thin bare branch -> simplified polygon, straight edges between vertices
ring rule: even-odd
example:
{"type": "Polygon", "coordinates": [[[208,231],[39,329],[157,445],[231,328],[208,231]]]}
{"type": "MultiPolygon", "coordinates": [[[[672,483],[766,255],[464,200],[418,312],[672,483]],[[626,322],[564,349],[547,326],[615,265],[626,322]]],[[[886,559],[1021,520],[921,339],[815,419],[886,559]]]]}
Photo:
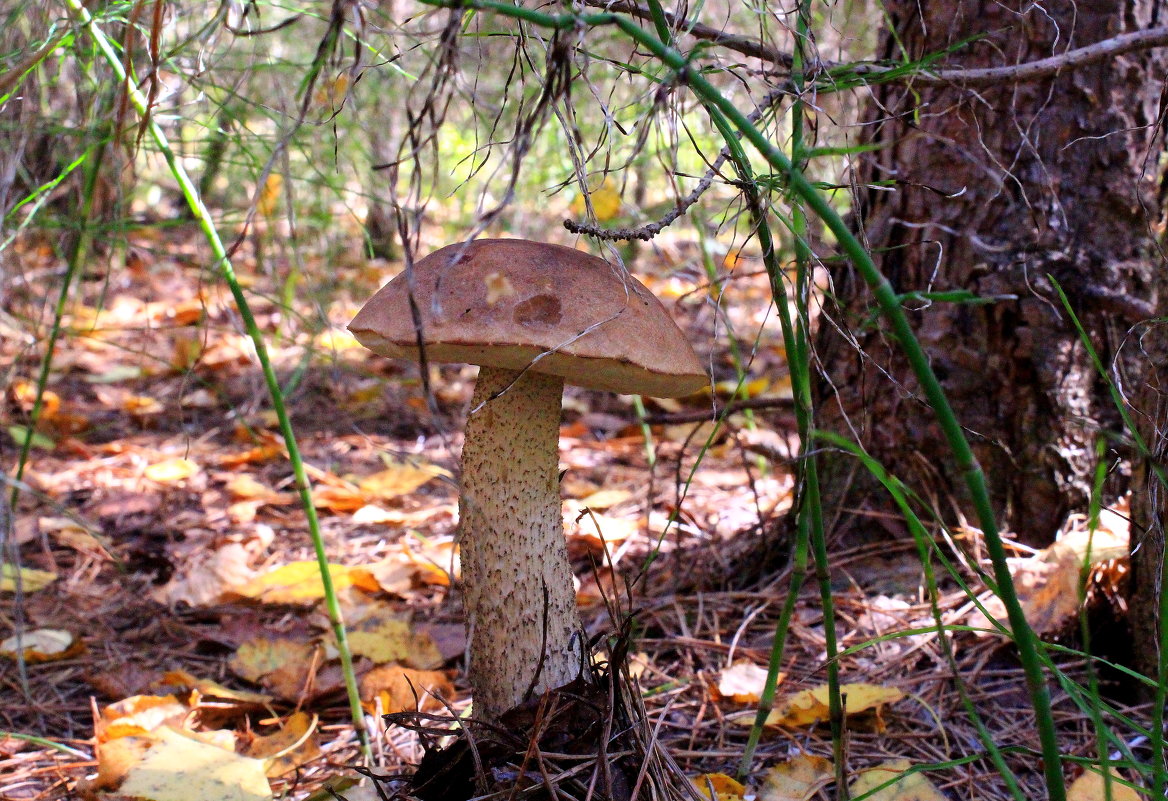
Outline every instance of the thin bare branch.
{"type": "MultiPolygon", "coordinates": [[[[1096,63],[1131,52],[1168,46],[1168,25],[1123,34],[1039,60],[1000,67],[973,69],[941,69],[907,73],[894,80],[920,85],[957,84],[970,87],[990,86],[1001,83],[1017,83],[1041,80],[1065,71],[1096,63]]],[[[697,23],[685,26],[685,32],[695,38],[789,69],[792,63],[792,56],[751,38],[727,33],[706,25],[697,23]]],[[[650,9],[625,0],[607,3],[603,0],[586,0],[584,4],[651,20],[650,9]]],[[[902,67],[874,64],[857,64],[850,67],[854,74],[862,76],[884,76],[902,67]]],[[[815,61],[807,65],[805,72],[808,78],[849,65],[830,61],[815,61]]],[[[666,21],[672,26],[678,26],[677,17],[665,11],[666,21]]]]}

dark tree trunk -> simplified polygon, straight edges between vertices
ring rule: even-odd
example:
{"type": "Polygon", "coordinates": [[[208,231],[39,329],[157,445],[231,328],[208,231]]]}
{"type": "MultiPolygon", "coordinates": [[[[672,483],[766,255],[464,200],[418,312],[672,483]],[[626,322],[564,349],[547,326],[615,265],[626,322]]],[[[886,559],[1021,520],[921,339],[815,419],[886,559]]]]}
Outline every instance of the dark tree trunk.
{"type": "MultiPolygon", "coordinates": [[[[865,129],[867,141],[881,146],[864,157],[858,176],[857,221],[881,269],[898,293],[967,289],[991,303],[905,301],[911,320],[984,468],[1001,523],[1031,542],[1048,543],[1070,510],[1086,510],[1096,438],[1121,430],[1116,410],[1046,275],[1057,278],[1103,358],[1125,382],[1137,381],[1149,363],[1134,347],[1118,349],[1129,329],[1155,312],[1155,299],[1165,286],[1164,264],[1153,237],[1162,215],[1160,157],[1165,131],[1156,125],[1168,55],[1160,50],[1134,53],[1039,81],[978,88],[875,86],[865,129]]],[[[821,428],[857,432],[864,447],[947,515],[951,497],[968,514],[964,485],[954,469],[938,429],[895,342],[874,315],[872,297],[848,267],[833,268],[834,300],[825,310],[854,340],[849,342],[832,323],[820,325],[818,346],[827,376],[819,403],[821,428]]],[[[1166,21],[1160,0],[1063,3],[885,0],[895,35],[883,33],[880,57],[893,61],[924,56],[981,35],[940,61],[946,67],[999,67],[1030,61],[1166,21]]],[[[826,458],[825,487],[829,508],[875,511],[888,508],[882,492],[847,458],[826,458]]]]}

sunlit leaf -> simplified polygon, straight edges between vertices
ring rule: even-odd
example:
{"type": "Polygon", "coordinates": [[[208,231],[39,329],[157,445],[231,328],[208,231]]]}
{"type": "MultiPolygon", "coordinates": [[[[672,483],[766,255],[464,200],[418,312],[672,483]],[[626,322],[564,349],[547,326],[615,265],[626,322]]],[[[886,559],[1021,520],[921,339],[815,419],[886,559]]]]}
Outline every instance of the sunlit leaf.
{"type": "Polygon", "coordinates": [[[13,635],[0,642],[0,656],[15,660],[22,651],[24,661],[31,664],[61,660],[75,656],[83,650],[83,643],[66,630],[54,629],[35,629],[24,632],[19,638],[13,635]]]}
{"type": "Polygon", "coordinates": [[[104,708],[96,725],[96,735],[99,742],[109,741],[122,737],[137,736],[151,733],[165,724],[179,725],[189,712],[189,708],[174,695],[159,696],[151,695],[135,695],[112,704],[104,708]]]}
{"type": "Polygon", "coordinates": [[[210,798],[219,801],[269,801],[273,796],[265,772],[265,760],[240,756],[223,748],[201,742],[169,729],[159,731],[158,741],[143,757],[141,761],[129,769],[118,791],[121,795],[151,801],[205,801],[210,798]]]}
{"type": "Polygon", "coordinates": [[[711,801],[743,801],[746,791],[744,786],[726,774],[718,773],[708,773],[694,777],[690,780],[701,796],[711,801]]]}
{"type": "Polygon", "coordinates": [[[146,478],[159,483],[176,483],[190,478],[198,473],[200,469],[199,465],[190,459],[179,457],[175,457],[150,465],[145,469],[144,474],[146,478]]]}
{"type": "Polygon", "coordinates": [[[268,705],[274,700],[270,695],[244,690],[236,690],[209,679],[199,678],[184,670],[174,670],[165,673],[160,683],[164,686],[173,687],[184,687],[198,692],[202,697],[237,702],[241,704],[268,705]]]}
{"type": "Polygon", "coordinates": [[[274,172],[268,175],[259,196],[257,203],[257,210],[263,217],[271,217],[277,210],[283,187],[283,176],[274,172]]]}
{"type": "MultiPolygon", "coordinates": [[[[757,665],[749,661],[743,660],[737,662],[721,671],[717,688],[718,695],[738,703],[757,703],[760,698],[768,672],[766,668],[757,665]]],[[[780,683],[784,675],[780,673],[779,678],[780,683]]]]}
{"type": "Polygon", "coordinates": [[[367,657],[379,664],[398,662],[411,667],[422,669],[432,669],[441,666],[444,661],[436,645],[428,634],[416,632],[410,624],[387,606],[382,606],[378,611],[353,626],[347,635],[348,644],[353,654],[367,657]]]}
{"type": "MultiPolygon", "coordinates": [[[[778,702],[767,718],[766,726],[806,726],[828,719],[829,713],[828,688],[826,684],[785,697],[778,702]]],[[[884,705],[896,702],[905,696],[903,692],[896,688],[864,683],[843,684],[839,690],[845,697],[845,711],[848,716],[872,710],[880,710],[884,705]]]]}
{"type": "MultiPolygon", "coordinates": [[[[249,581],[231,589],[233,593],[265,603],[312,603],[324,597],[324,586],[320,575],[319,564],[315,561],[303,561],[287,564],[256,576],[249,581]]],[[[371,592],[378,592],[379,586],[375,578],[364,568],[339,565],[329,565],[329,572],[334,589],[339,592],[349,587],[355,587],[371,592]]]]}
{"type": "MultiPolygon", "coordinates": [[[[607,174],[601,181],[599,186],[592,190],[589,194],[594,212],[598,221],[605,222],[613,219],[620,213],[622,206],[622,200],[617,181],[607,174]]],[[[572,201],[570,208],[572,215],[578,218],[584,217],[587,213],[586,199],[582,193],[572,201]]]]}
{"type": "Polygon", "coordinates": [[[866,793],[895,778],[895,782],[867,797],[868,801],[948,801],[923,773],[905,773],[911,766],[910,760],[896,760],[883,763],[881,766],[862,771],[857,779],[850,784],[850,795],[854,796],[866,793]]]}
{"type": "Polygon", "coordinates": [[[256,736],[247,743],[243,749],[243,755],[249,757],[266,761],[266,775],[270,777],[282,776],[309,762],[319,756],[321,751],[315,735],[316,718],[303,711],[299,711],[291,715],[282,725],[279,731],[273,734],[264,736],[256,736]]]}
{"type": "MultiPolygon", "coordinates": [[[[1024,559],[1010,560],[1010,568],[1016,592],[1028,622],[1037,634],[1054,634],[1077,619],[1080,605],[1080,580],[1082,568],[1082,558],[1069,544],[1057,542],[1033,556],[1024,559]]],[[[1008,626],[1004,604],[995,596],[985,602],[985,609],[995,618],[1008,626]]],[[[980,610],[974,609],[969,616],[969,625],[981,629],[992,629],[990,622],[980,610]]],[[[987,636],[990,632],[980,632],[981,636],[987,636]]]]}
{"type": "Polygon", "coordinates": [[[454,697],[454,688],[447,675],[440,671],[416,670],[395,665],[384,665],[373,669],[363,677],[360,683],[360,694],[366,710],[373,714],[388,714],[419,709],[432,709],[440,707],[432,693],[448,701],[454,697]]]}
{"type": "Polygon", "coordinates": [[[757,796],[757,801],[807,801],[815,795],[819,789],[834,780],[834,769],[832,761],[823,757],[807,754],[799,754],[767,770],[757,796]]]}
{"type": "Polygon", "coordinates": [[[1112,801],[1143,801],[1144,796],[1132,788],[1119,782],[1120,774],[1112,767],[1111,774],[1114,780],[1110,782],[1110,797],[1106,793],[1105,782],[1103,774],[1094,769],[1088,769],[1071,784],[1067,792],[1067,801],[1107,801],[1108,797],[1112,801]]]}
{"type": "Polygon", "coordinates": [[[24,567],[17,568],[10,563],[4,562],[0,564],[0,592],[15,592],[17,585],[17,577],[19,577],[22,592],[33,592],[43,589],[56,580],[58,576],[53,572],[24,567]]]}

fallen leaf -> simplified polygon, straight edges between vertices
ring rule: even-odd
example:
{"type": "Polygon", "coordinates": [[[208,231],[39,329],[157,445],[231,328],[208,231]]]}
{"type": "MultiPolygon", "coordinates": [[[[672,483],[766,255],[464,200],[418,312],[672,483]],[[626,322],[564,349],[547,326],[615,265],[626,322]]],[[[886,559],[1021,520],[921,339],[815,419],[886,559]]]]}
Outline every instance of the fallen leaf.
{"type": "Polygon", "coordinates": [[[409,622],[387,607],[383,607],[378,612],[355,624],[347,634],[347,639],[350,649],[354,655],[364,656],[379,664],[398,662],[417,669],[433,669],[441,666],[444,661],[435,643],[428,634],[415,631],[409,622]]]}
{"type": "Polygon", "coordinates": [[[295,702],[311,688],[316,679],[316,668],[319,662],[316,646],[287,638],[256,637],[241,644],[229,661],[228,667],[241,678],[260,684],[285,700],[295,702]]]}
{"type": "Polygon", "coordinates": [[[823,787],[834,780],[834,767],[832,761],[823,757],[807,754],[798,754],[790,759],[772,767],[765,774],[757,796],[757,801],[808,801],[823,787]]]}
{"type": "Polygon", "coordinates": [[[601,489],[579,500],[580,506],[596,510],[604,510],[629,500],[633,495],[631,491],[623,489],[601,489]]]}
{"type": "Polygon", "coordinates": [[[200,469],[198,464],[187,458],[178,457],[165,460],[148,466],[144,472],[145,477],[153,481],[165,484],[176,483],[190,478],[198,473],[200,469]]]}
{"type": "MultiPolygon", "coordinates": [[[[592,208],[598,221],[605,222],[613,219],[621,212],[622,200],[617,182],[609,175],[605,175],[598,185],[588,193],[591,201],[592,208]]],[[[583,218],[587,212],[587,206],[584,194],[578,194],[570,205],[571,214],[578,218],[583,218]]]]}
{"type": "MultiPolygon", "coordinates": [[[[828,719],[829,713],[828,688],[826,684],[782,698],[766,719],[766,726],[806,726],[828,719]]],[[[884,705],[895,702],[904,697],[903,692],[896,688],[864,683],[853,683],[840,686],[841,695],[845,696],[845,714],[853,715],[870,710],[880,711],[884,705]]]]}
{"type": "Polygon", "coordinates": [[[870,791],[895,778],[895,782],[867,797],[867,801],[948,801],[922,773],[905,774],[912,766],[910,760],[896,760],[887,762],[879,766],[862,771],[849,787],[850,793],[853,797],[870,791]]]}
{"type": "MultiPolygon", "coordinates": [[[[1116,781],[1110,782],[1110,796],[1106,795],[1104,776],[1101,772],[1089,768],[1070,785],[1067,792],[1067,801],[1106,801],[1109,797],[1111,801],[1143,801],[1143,796],[1131,787],[1116,781]]],[[[1111,767],[1111,774],[1114,779],[1122,778],[1119,772],[1111,767]]]]}
{"type": "Polygon", "coordinates": [[[40,570],[24,567],[17,568],[10,563],[4,562],[0,564],[0,591],[7,592],[16,592],[17,578],[19,577],[22,593],[34,592],[46,587],[58,578],[56,574],[49,571],[40,570]]]}
{"type": "Polygon", "coordinates": [[[166,724],[180,725],[189,713],[189,708],[174,695],[159,696],[155,695],[137,695],[119,701],[104,708],[99,719],[95,724],[95,734],[98,741],[103,742],[124,737],[146,735],[166,724]]]}
{"type": "MultiPolygon", "coordinates": [[[[1054,634],[1077,618],[1080,606],[1080,584],[1082,557],[1068,544],[1057,542],[1033,556],[1023,559],[1009,560],[1014,586],[1027,620],[1037,634],[1054,634]]],[[[991,629],[994,631],[978,631],[979,636],[990,636],[997,630],[979,609],[973,609],[968,619],[969,626],[979,629],[991,629]]],[[[989,614],[1009,628],[1004,605],[998,597],[991,597],[983,603],[989,614]]]]}
{"type": "MultiPolygon", "coordinates": [[[[757,703],[760,699],[761,693],[768,674],[767,669],[748,661],[742,660],[722,670],[717,687],[717,693],[719,697],[726,698],[738,703],[757,703]]],[[[779,673],[779,683],[784,678],[784,674],[779,673]]]]}
{"type": "Polygon", "coordinates": [[[709,801],[743,801],[746,792],[744,786],[726,774],[718,773],[707,773],[689,779],[700,795],[709,801]]]}
{"type": "Polygon", "coordinates": [[[274,699],[270,695],[243,690],[232,689],[210,679],[201,679],[184,670],[174,670],[165,673],[160,683],[164,686],[184,687],[198,692],[201,696],[226,701],[233,701],[242,704],[265,706],[272,703],[274,699]]]}
{"type": "Polygon", "coordinates": [[[161,729],[158,734],[157,742],[136,765],[130,767],[118,791],[120,795],[151,801],[204,801],[209,798],[218,801],[268,801],[273,797],[265,772],[265,760],[240,756],[223,748],[203,743],[170,729],[161,729]]]}
{"type": "Polygon", "coordinates": [[[199,552],[184,562],[179,572],[165,585],[154,590],[151,595],[162,604],[173,605],[183,601],[192,606],[208,605],[220,602],[231,593],[233,587],[244,585],[255,576],[255,571],[248,566],[249,556],[247,549],[240,543],[227,543],[211,551],[199,552]]]}
{"type": "Polygon", "coordinates": [[[393,499],[413,492],[432,479],[440,476],[449,477],[449,472],[434,465],[419,465],[408,463],[391,463],[386,469],[363,478],[357,482],[357,486],[372,501],[378,499],[393,499]]]}
{"type": "Polygon", "coordinates": [[[0,655],[16,661],[19,649],[23,654],[23,661],[31,664],[62,660],[76,655],[84,649],[83,642],[75,638],[73,634],[65,630],[55,629],[34,629],[23,633],[19,638],[13,635],[0,642],[0,655]]]}
{"type": "Polygon", "coordinates": [[[311,761],[320,755],[321,751],[314,733],[317,722],[316,716],[300,711],[293,714],[284,722],[276,733],[264,736],[255,736],[242,748],[243,756],[264,760],[266,764],[266,776],[271,777],[282,776],[311,761]]]}
{"type": "MultiPolygon", "coordinates": [[[[232,593],[265,603],[280,603],[297,604],[312,603],[324,597],[324,588],[317,561],[303,561],[288,564],[263,573],[231,589],[232,593]]],[[[367,569],[329,564],[329,572],[334,590],[339,592],[349,587],[355,587],[370,592],[377,592],[381,587],[367,569]]]]}
{"type": "Polygon", "coordinates": [[[283,186],[283,176],[273,172],[268,175],[260,192],[256,207],[258,212],[263,216],[269,218],[274,214],[277,209],[283,186]]]}
{"type": "Polygon", "coordinates": [[[360,695],[366,710],[373,714],[386,714],[423,709],[434,709],[442,707],[433,695],[449,700],[455,696],[454,688],[445,672],[415,670],[395,665],[384,665],[373,669],[362,678],[360,684],[360,695]]]}

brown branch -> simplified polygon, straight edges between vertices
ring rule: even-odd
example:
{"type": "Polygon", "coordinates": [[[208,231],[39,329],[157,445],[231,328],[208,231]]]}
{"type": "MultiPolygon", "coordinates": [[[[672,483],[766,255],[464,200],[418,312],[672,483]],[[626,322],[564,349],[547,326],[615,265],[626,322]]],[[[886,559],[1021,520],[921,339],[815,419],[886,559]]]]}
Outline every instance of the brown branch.
{"type": "MultiPolygon", "coordinates": [[[[1005,83],[1030,82],[1053,76],[1064,70],[1078,68],[1131,52],[1168,46],[1168,25],[1123,34],[1053,56],[1031,62],[999,67],[972,69],[925,69],[921,72],[908,72],[895,80],[922,85],[958,84],[973,87],[1005,83]]],[[[792,55],[778,50],[749,37],[731,34],[700,23],[683,25],[685,32],[694,37],[773,64],[789,70],[793,62],[792,55]]],[[[649,9],[626,0],[607,2],[603,0],[584,0],[586,5],[623,13],[647,20],[652,18],[649,9]]],[[[863,76],[881,76],[902,68],[875,64],[860,64],[849,67],[854,73],[863,76]]],[[[849,65],[840,62],[815,61],[806,64],[806,76],[811,77],[849,65]]],[[[675,15],[665,11],[666,21],[672,26],[679,24],[675,15]]]]}

